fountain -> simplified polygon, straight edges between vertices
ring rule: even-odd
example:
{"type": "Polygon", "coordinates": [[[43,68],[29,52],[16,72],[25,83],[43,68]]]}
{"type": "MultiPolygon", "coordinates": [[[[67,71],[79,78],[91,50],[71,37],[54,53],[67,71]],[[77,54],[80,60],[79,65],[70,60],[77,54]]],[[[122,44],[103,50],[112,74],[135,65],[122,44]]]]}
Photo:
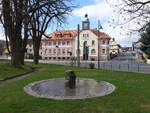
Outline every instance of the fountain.
{"type": "Polygon", "coordinates": [[[68,70],[65,72],[66,74],[65,78],[66,82],[66,87],[73,88],[75,88],[76,84],[76,76],[74,72],[75,71],[69,70],[68,70]]]}
{"type": "Polygon", "coordinates": [[[59,99],[82,99],[96,97],[103,96],[107,95],[111,93],[115,90],[115,86],[107,82],[103,81],[98,81],[93,79],[81,78],[76,77],[75,72],[71,70],[67,70],[66,72],[65,70],[65,78],[60,78],[45,80],[40,81],[29,84],[28,85],[24,87],[25,92],[33,96],[44,98],[59,99]]]}

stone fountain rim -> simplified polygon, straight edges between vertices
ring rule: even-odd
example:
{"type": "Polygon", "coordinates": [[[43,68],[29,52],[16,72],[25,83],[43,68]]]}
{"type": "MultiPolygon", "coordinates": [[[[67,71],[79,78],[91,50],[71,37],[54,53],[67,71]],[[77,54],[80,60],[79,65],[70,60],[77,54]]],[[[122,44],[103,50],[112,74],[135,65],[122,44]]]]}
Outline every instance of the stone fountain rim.
{"type": "Polygon", "coordinates": [[[33,90],[30,88],[36,84],[49,81],[52,80],[60,79],[64,79],[65,81],[65,78],[51,78],[53,79],[42,80],[33,82],[28,84],[23,88],[26,93],[32,96],[39,98],[44,98],[58,100],[66,100],[71,99],[69,100],[84,99],[93,98],[105,96],[110,94],[116,90],[116,87],[112,84],[108,82],[99,80],[97,80],[89,78],[81,78],[79,79],[88,80],[92,80],[97,82],[98,81],[106,83],[106,84],[111,86],[113,90],[112,90],[108,93],[102,95],[90,96],[81,96],[83,97],[70,96],[64,97],[66,96],[51,96],[45,97],[45,95],[40,95],[33,91],[33,90]]]}

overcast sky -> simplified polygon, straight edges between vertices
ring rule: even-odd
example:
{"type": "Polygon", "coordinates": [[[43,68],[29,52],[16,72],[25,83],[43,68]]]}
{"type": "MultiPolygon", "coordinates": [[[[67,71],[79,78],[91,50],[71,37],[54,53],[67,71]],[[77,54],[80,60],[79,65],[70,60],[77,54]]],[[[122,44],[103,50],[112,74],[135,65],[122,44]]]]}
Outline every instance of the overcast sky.
{"type": "MultiPolygon", "coordinates": [[[[84,17],[85,14],[87,13],[89,17],[90,21],[90,25],[92,29],[95,28],[97,28],[98,25],[97,24],[99,19],[101,22],[101,24],[103,28],[101,31],[105,32],[112,37],[114,37],[116,39],[117,43],[121,44],[123,46],[131,46],[132,42],[134,42],[138,40],[138,36],[136,35],[125,35],[127,34],[123,32],[126,30],[124,30],[119,27],[113,26],[112,23],[108,22],[111,21],[114,17],[118,16],[113,12],[114,9],[110,7],[111,6],[104,1],[106,0],[73,0],[76,2],[73,4],[77,5],[77,8],[73,10],[72,15],[67,17],[67,24],[64,25],[60,28],[56,28],[61,30],[73,29],[77,29],[77,24],[80,24],[80,26],[82,25],[82,21],[84,17]]],[[[49,29],[48,27],[47,34],[48,34],[56,30],[57,29],[54,27],[50,27],[49,29]]],[[[0,30],[0,39],[4,39],[3,30],[0,30]]],[[[125,27],[130,27],[129,25],[125,27]]]]}

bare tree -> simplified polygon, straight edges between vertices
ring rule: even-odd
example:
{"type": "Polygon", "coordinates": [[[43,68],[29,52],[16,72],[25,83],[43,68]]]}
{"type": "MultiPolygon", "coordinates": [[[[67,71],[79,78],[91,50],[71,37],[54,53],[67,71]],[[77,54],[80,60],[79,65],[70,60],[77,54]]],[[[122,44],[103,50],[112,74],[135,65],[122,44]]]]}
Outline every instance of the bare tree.
{"type": "Polygon", "coordinates": [[[36,1],[32,0],[34,1],[30,2],[31,6],[33,6],[33,4],[36,4],[36,7],[42,7],[37,10],[31,13],[31,19],[30,23],[31,29],[31,35],[33,40],[34,56],[34,63],[37,64],[38,64],[39,56],[39,52],[40,44],[42,36],[46,36],[47,37],[45,34],[45,32],[49,26],[51,24],[58,23],[60,24],[65,22],[65,16],[69,14],[70,13],[72,8],[73,8],[68,2],[72,1],[70,0],[46,0],[36,1]],[[42,5],[45,4],[47,5],[42,5]]]}
{"type": "Polygon", "coordinates": [[[0,6],[1,4],[1,11],[0,20],[3,25],[5,32],[6,36],[6,40],[8,36],[9,43],[10,41],[11,53],[11,64],[15,66],[15,67],[19,67],[20,65],[24,64],[24,58],[25,48],[26,46],[29,33],[28,33],[30,29],[33,37],[34,47],[35,59],[38,59],[38,54],[40,42],[42,37],[50,22],[55,18],[59,20],[64,20],[63,17],[63,16],[69,12],[71,8],[69,7],[67,2],[71,1],[69,0],[2,0],[0,6]],[[31,30],[30,28],[31,26],[31,30]]]}
{"type": "Polygon", "coordinates": [[[106,0],[113,8],[117,9],[119,15],[118,18],[121,18],[117,20],[122,20],[120,24],[121,25],[126,24],[130,23],[129,24],[133,23],[137,25],[137,28],[132,30],[138,30],[138,31],[143,29],[147,26],[150,21],[150,0],[115,0],[116,2],[114,3],[113,4],[111,0],[106,0]]]}
{"type": "Polygon", "coordinates": [[[25,1],[23,0],[2,0],[2,4],[1,19],[1,24],[2,22],[5,30],[5,32],[9,39],[11,48],[11,64],[15,66],[15,67],[19,67],[22,64],[21,59],[22,53],[24,52],[22,48],[23,42],[21,33],[22,31],[22,24],[24,16],[24,12],[23,14],[25,7],[26,9],[25,5],[25,1]]]}

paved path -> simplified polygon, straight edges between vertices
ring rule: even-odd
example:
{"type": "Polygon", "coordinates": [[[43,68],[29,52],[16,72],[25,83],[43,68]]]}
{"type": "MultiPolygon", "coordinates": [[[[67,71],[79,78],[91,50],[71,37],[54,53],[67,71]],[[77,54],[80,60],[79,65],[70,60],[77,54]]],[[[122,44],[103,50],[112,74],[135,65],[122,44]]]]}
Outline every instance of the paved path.
{"type": "Polygon", "coordinates": [[[13,79],[9,79],[2,81],[0,81],[0,86],[2,86],[15,81],[20,80],[26,77],[39,72],[46,70],[46,68],[36,68],[34,71],[27,74],[24,74],[20,76],[12,78],[13,79]]]}

